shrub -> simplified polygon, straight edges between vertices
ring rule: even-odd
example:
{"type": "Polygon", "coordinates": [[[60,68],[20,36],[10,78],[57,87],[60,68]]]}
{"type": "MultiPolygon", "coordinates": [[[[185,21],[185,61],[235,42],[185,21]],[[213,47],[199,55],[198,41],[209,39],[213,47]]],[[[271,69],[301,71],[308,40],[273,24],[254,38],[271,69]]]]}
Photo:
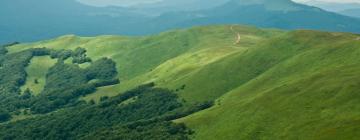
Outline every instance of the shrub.
{"type": "Polygon", "coordinates": [[[102,58],[98,60],[92,63],[93,64],[86,69],[87,79],[90,80],[95,79],[104,80],[108,80],[112,79],[112,78],[117,76],[118,73],[116,67],[116,63],[110,59],[106,58],[102,58]]]}

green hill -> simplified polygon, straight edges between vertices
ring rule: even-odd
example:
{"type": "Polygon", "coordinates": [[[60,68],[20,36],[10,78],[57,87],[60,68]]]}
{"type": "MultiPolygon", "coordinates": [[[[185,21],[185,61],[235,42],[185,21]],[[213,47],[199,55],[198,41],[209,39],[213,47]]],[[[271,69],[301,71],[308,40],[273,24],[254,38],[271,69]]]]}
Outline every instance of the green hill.
{"type": "Polygon", "coordinates": [[[210,109],[190,116],[183,119],[177,120],[187,124],[197,132],[194,138],[203,139],[315,139],[356,139],[360,136],[357,132],[359,128],[359,94],[359,87],[358,89],[359,79],[359,41],[344,41],[352,38],[350,37],[341,35],[336,37],[332,34],[328,33],[322,33],[306,32],[292,32],[290,40],[302,42],[298,45],[299,42],[292,42],[297,44],[283,46],[287,44],[273,44],[273,47],[280,47],[278,51],[280,52],[286,47],[288,51],[280,53],[276,56],[267,56],[270,60],[285,54],[290,56],[279,63],[245,84],[241,85],[217,100],[217,105],[210,109]],[[311,37],[322,38],[318,41],[312,40],[311,37]],[[326,42],[332,40],[330,45],[326,42]]]}
{"type": "MultiPolygon", "coordinates": [[[[105,97],[109,97],[113,100],[126,97],[122,94],[143,84],[154,83],[157,88],[168,89],[180,98],[182,106],[186,108],[198,104],[214,101],[214,106],[210,108],[182,118],[172,117],[176,123],[183,123],[195,132],[189,137],[197,139],[331,139],[355,139],[359,137],[360,119],[359,89],[360,51],[360,36],[348,33],[335,33],[303,30],[291,31],[285,31],[273,29],[259,29],[254,27],[234,25],[214,26],[195,27],[190,29],[169,31],[156,35],[140,37],[107,36],[91,37],[80,37],[69,35],[50,40],[32,43],[20,44],[8,47],[8,55],[16,54],[32,48],[46,48],[58,51],[64,49],[76,51],[78,47],[84,48],[88,57],[92,60],[87,67],[79,66],[80,70],[91,71],[103,57],[107,57],[116,63],[117,77],[122,83],[96,87],[96,91],[82,95],[77,102],[86,101],[91,104],[95,100],[99,105],[112,103],[104,103],[105,97]]],[[[127,131],[128,127],[123,128],[124,120],[102,123],[103,124],[111,123],[112,131],[90,124],[86,127],[94,129],[92,136],[120,133],[127,131]]],[[[27,81],[32,82],[32,77],[42,77],[35,72],[40,70],[31,67],[40,61],[45,69],[53,66],[52,59],[43,57],[38,61],[35,56],[27,68],[27,81]]],[[[21,124],[38,123],[46,120],[47,116],[41,115],[32,121],[28,119],[11,122],[20,129],[21,124]]],[[[64,116],[74,108],[65,105],[60,107],[62,111],[50,113],[56,116],[64,116]]],[[[115,101],[121,105],[127,104],[137,104],[137,96],[132,96],[126,100],[115,101]]],[[[160,113],[148,116],[157,116],[161,118],[162,114],[168,114],[166,109],[160,113]]],[[[40,88],[24,82],[25,86],[34,89],[40,88]]],[[[78,115],[84,115],[89,113],[87,108],[78,115]]],[[[194,110],[184,113],[174,110],[179,114],[189,114],[194,110]]],[[[71,59],[64,61],[75,66],[79,64],[71,64],[71,59]]],[[[153,97],[142,97],[142,101],[153,97]]],[[[80,129],[75,129],[80,133],[86,133],[80,129]]],[[[188,133],[182,131],[178,131],[180,135],[188,133]]],[[[55,116],[54,121],[61,119],[55,116]]],[[[94,109],[101,111],[102,107],[94,109]]],[[[76,121],[82,117],[70,120],[76,121]]],[[[155,131],[160,134],[165,131],[155,131]]],[[[169,127],[155,129],[162,130],[169,127]]],[[[88,83],[95,82],[91,79],[88,83]]],[[[170,114],[175,111],[170,109],[170,114]]],[[[94,107],[86,107],[90,110],[94,107]]]]}

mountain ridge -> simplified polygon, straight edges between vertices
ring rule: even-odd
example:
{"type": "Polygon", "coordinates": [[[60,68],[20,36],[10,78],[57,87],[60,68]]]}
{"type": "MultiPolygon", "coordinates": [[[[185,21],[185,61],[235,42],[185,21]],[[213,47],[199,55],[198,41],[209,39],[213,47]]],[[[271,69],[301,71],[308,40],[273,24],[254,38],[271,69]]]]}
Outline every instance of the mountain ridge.
{"type": "Polygon", "coordinates": [[[331,31],[335,31],[352,32],[356,33],[360,32],[359,26],[360,20],[324,11],[314,7],[311,7],[284,0],[272,1],[265,1],[261,0],[247,1],[235,0],[229,3],[215,7],[207,7],[207,9],[193,10],[189,11],[180,9],[173,11],[165,7],[165,13],[159,15],[156,6],[147,10],[141,11],[142,10],[120,7],[93,7],[81,4],[72,0],[52,2],[47,1],[25,2],[4,0],[1,5],[7,5],[7,7],[1,8],[1,17],[0,32],[2,37],[0,42],[4,43],[17,41],[24,42],[47,39],[66,34],[72,34],[88,36],[93,36],[105,34],[118,34],[137,36],[155,34],[166,30],[196,26],[215,24],[245,24],[270,28],[293,29],[313,29],[331,31]],[[58,10],[58,6],[66,8],[66,10],[58,10]],[[11,7],[18,7],[19,11],[14,11],[11,7]],[[21,3],[16,6],[16,2],[21,3]]]}

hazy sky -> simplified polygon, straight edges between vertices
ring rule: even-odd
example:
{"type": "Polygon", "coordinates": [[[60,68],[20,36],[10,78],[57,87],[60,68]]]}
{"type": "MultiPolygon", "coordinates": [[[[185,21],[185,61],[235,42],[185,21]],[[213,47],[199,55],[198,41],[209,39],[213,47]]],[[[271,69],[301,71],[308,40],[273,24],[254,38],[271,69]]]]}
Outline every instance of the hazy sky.
{"type": "Polygon", "coordinates": [[[158,2],[163,0],[78,0],[78,1],[88,4],[96,6],[105,6],[112,5],[125,6],[129,6],[138,4],[153,3],[158,2]]]}
{"type": "MultiPolygon", "coordinates": [[[[351,3],[355,2],[360,3],[360,0],[315,0],[317,1],[331,2],[344,3],[351,3]]],[[[314,1],[314,0],[313,0],[294,0],[292,1],[301,2],[314,1]]]]}
{"type": "MultiPolygon", "coordinates": [[[[128,6],[145,3],[152,3],[160,1],[163,1],[161,0],[77,0],[79,1],[88,4],[96,6],[104,6],[113,5],[124,6],[128,6]]],[[[356,2],[360,3],[360,0],[316,0],[319,1],[332,2],[347,3],[356,2]]],[[[292,0],[300,3],[302,2],[313,1],[311,0],[292,0]]]]}

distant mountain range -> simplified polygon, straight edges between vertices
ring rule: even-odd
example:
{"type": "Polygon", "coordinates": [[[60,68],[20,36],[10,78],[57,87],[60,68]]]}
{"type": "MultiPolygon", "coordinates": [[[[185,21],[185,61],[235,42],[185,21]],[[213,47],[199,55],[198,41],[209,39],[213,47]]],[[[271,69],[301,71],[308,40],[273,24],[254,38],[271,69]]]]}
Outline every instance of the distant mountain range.
{"type": "Polygon", "coordinates": [[[310,5],[318,7],[328,11],[337,12],[349,9],[353,9],[360,8],[360,3],[344,3],[328,2],[313,0],[305,2],[306,5],[310,5]]]}
{"type": "Polygon", "coordinates": [[[136,5],[129,7],[129,9],[148,15],[153,15],[157,16],[168,12],[187,11],[194,11],[208,9],[213,8],[226,3],[231,0],[208,0],[205,2],[202,0],[164,0],[154,3],[146,4],[142,4],[136,5]]]}
{"type": "Polygon", "coordinates": [[[348,15],[348,16],[360,18],[360,7],[356,9],[349,9],[341,11],[340,13],[344,15],[348,15]]]}
{"type": "Polygon", "coordinates": [[[358,19],[347,17],[337,14],[325,11],[319,8],[302,5],[286,0],[269,1],[261,0],[246,1],[244,0],[233,0],[223,5],[215,8],[192,12],[174,12],[165,14],[157,18],[157,25],[166,22],[170,22],[168,28],[176,26],[182,27],[186,27],[194,25],[219,24],[226,24],[239,23],[259,26],[262,27],[271,27],[287,29],[312,29],[333,31],[360,32],[360,23],[358,19]]]}
{"type": "Polygon", "coordinates": [[[207,1],[194,0],[182,1],[176,0],[144,5],[140,5],[135,7],[94,7],[82,4],[74,0],[39,0],[33,1],[11,0],[2,0],[0,3],[0,43],[5,43],[15,41],[26,42],[46,39],[65,34],[73,34],[85,36],[91,36],[105,34],[142,35],[157,33],[170,29],[190,27],[197,25],[220,24],[246,24],[264,27],[269,27],[287,29],[311,29],[360,33],[360,19],[353,18],[325,11],[318,8],[295,3],[289,0],[274,0],[270,1],[262,0],[238,0],[224,1],[220,2],[215,0],[207,1]]]}
{"type": "Polygon", "coordinates": [[[304,4],[311,5],[321,8],[325,10],[334,12],[339,13],[343,15],[360,18],[360,3],[338,3],[332,2],[314,1],[309,1],[304,4]]]}
{"type": "Polygon", "coordinates": [[[147,18],[123,8],[118,8],[111,7],[103,8],[87,6],[73,0],[33,0],[29,1],[17,0],[4,0],[0,2],[0,35],[1,37],[0,42],[21,41],[32,41],[55,37],[66,34],[73,34],[89,36],[101,34],[130,34],[122,29],[125,27],[131,28],[131,21],[141,22],[147,18]]]}

